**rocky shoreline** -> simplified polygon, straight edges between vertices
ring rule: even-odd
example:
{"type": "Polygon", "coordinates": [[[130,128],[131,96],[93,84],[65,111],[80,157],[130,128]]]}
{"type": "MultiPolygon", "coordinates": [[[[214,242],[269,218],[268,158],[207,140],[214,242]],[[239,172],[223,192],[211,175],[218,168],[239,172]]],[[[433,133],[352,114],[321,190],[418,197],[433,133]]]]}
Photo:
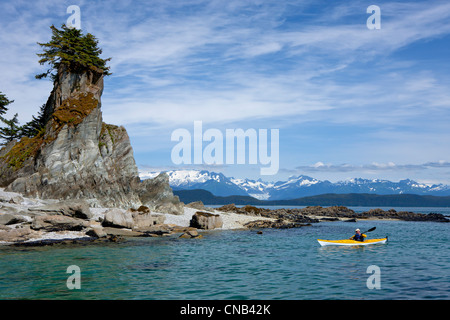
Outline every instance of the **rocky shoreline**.
{"type": "Polygon", "coordinates": [[[346,207],[342,206],[320,207],[322,206],[309,206],[305,208],[281,209],[260,208],[249,205],[242,207],[237,207],[233,204],[229,204],[216,209],[225,212],[232,212],[245,215],[251,215],[275,219],[274,226],[280,227],[283,220],[285,223],[286,227],[305,224],[316,223],[323,221],[341,221],[356,222],[357,220],[376,219],[385,219],[409,221],[422,221],[445,222],[450,222],[450,219],[441,214],[435,213],[425,214],[406,211],[398,211],[391,209],[386,211],[381,209],[372,209],[368,211],[360,213],[346,207]]]}
{"type": "Polygon", "coordinates": [[[366,219],[391,219],[407,221],[419,221],[450,222],[447,217],[438,213],[425,214],[402,211],[374,209],[360,213],[343,206],[325,207],[318,206],[292,209],[279,209],[259,208],[252,206],[236,207],[233,203],[215,209],[205,207],[200,201],[185,206],[183,215],[153,212],[146,206],[126,209],[116,208],[92,208],[86,200],[47,200],[28,198],[13,192],[5,192],[0,188],[0,244],[16,246],[28,246],[51,245],[56,243],[93,242],[118,242],[129,237],[153,237],[176,236],[183,238],[203,238],[202,231],[217,229],[227,230],[231,229],[296,228],[308,226],[325,221],[344,221],[353,222],[366,219]]]}
{"type": "Polygon", "coordinates": [[[244,224],[260,218],[220,212],[211,208],[207,208],[201,203],[192,203],[185,206],[183,214],[160,213],[151,211],[147,206],[126,209],[118,208],[104,208],[90,207],[89,202],[81,199],[69,200],[57,200],[28,198],[14,192],[6,192],[0,187],[0,244],[16,246],[33,246],[52,245],[58,243],[101,242],[118,242],[129,237],[152,237],[177,236],[181,238],[202,238],[202,230],[245,228],[244,224]]]}

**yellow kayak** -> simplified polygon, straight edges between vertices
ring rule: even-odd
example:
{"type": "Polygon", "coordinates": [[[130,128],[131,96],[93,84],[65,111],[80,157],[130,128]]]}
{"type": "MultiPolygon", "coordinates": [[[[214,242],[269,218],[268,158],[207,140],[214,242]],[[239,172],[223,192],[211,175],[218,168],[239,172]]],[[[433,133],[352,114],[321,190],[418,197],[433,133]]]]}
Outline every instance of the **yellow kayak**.
{"type": "Polygon", "coordinates": [[[331,245],[338,246],[362,246],[374,244],[383,244],[387,242],[388,238],[386,236],[385,238],[377,239],[368,239],[364,241],[357,241],[348,239],[338,240],[329,240],[317,239],[317,240],[321,246],[327,246],[331,245]]]}

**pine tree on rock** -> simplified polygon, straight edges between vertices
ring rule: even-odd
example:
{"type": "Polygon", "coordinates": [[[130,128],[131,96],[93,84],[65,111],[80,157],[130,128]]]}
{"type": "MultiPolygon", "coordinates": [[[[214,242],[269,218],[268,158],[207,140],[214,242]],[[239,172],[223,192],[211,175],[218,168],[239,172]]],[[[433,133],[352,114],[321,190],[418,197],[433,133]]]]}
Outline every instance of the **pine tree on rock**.
{"type": "Polygon", "coordinates": [[[70,72],[77,73],[81,73],[88,70],[101,70],[104,75],[110,75],[109,68],[105,65],[111,58],[105,59],[99,58],[103,51],[98,46],[98,40],[90,33],[83,35],[81,30],[74,28],[70,28],[63,24],[60,30],[53,25],[50,27],[52,31],[52,38],[50,42],[46,43],[38,43],[43,49],[43,53],[36,54],[41,58],[39,61],[40,65],[49,64],[50,68],[44,73],[36,75],[37,79],[45,78],[50,75],[51,79],[55,81],[56,73],[61,66],[65,66],[70,72]]]}

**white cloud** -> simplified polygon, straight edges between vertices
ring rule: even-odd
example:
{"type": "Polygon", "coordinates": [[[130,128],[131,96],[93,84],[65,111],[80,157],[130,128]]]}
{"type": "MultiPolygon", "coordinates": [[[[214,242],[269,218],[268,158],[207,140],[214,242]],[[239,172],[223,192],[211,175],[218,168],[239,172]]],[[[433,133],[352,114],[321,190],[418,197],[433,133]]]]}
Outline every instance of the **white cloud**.
{"type": "Polygon", "coordinates": [[[422,163],[423,164],[395,164],[394,162],[380,163],[374,162],[370,164],[355,165],[353,164],[340,164],[336,165],[332,164],[325,164],[322,162],[318,162],[315,164],[308,166],[299,166],[295,169],[308,172],[345,172],[368,171],[383,171],[390,170],[394,171],[403,170],[424,170],[436,168],[450,168],[450,161],[440,160],[439,161],[422,163]]]}

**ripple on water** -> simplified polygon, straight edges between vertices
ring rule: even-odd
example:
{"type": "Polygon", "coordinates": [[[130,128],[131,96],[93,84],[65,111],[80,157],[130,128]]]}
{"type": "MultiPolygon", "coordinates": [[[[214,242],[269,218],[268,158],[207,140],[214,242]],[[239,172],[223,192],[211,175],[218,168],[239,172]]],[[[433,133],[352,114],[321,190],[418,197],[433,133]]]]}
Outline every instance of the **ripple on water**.
{"type": "Polygon", "coordinates": [[[323,223],[307,228],[280,230],[266,230],[262,236],[252,231],[222,231],[205,234],[205,239],[193,241],[180,241],[176,238],[150,238],[132,239],[123,243],[92,245],[53,246],[48,248],[0,248],[0,299],[15,299],[450,299],[450,254],[448,224],[435,223],[370,221],[357,223],[359,228],[377,227],[377,231],[371,236],[378,237],[388,234],[390,238],[389,244],[364,247],[320,247],[316,239],[327,235],[331,238],[343,237],[354,231],[355,225],[337,222],[323,223]],[[74,264],[81,268],[82,290],[67,290],[67,267],[74,264]],[[366,272],[369,265],[378,265],[381,271],[381,290],[369,290],[366,285],[367,278],[371,275],[366,272]]]}

